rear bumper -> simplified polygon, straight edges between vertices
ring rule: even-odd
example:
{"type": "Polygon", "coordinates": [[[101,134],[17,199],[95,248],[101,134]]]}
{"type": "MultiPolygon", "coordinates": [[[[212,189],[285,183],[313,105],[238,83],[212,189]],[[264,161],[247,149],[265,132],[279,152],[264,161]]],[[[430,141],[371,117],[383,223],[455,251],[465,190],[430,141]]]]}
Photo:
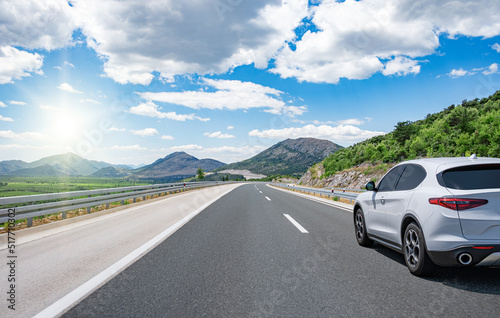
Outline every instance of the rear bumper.
{"type": "Polygon", "coordinates": [[[500,245],[489,245],[485,246],[477,245],[473,246],[463,246],[447,251],[428,251],[428,254],[432,261],[438,265],[443,266],[500,266],[500,245]],[[462,255],[462,260],[467,260],[468,255],[472,258],[471,261],[466,264],[459,263],[459,259],[462,255]],[[491,247],[493,248],[483,249],[487,247],[491,247]]]}

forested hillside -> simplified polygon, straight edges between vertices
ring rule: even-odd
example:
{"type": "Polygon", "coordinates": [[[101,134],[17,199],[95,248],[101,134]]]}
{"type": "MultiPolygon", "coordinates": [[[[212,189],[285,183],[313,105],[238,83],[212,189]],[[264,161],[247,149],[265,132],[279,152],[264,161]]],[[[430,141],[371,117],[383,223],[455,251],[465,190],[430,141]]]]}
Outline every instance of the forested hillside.
{"type": "Polygon", "coordinates": [[[364,162],[395,162],[422,157],[443,157],[468,156],[474,153],[480,156],[500,157],[500,90],[493,95],[480,100],[476,99],[470,101],[464,100],[461,105],[452,105],[437,113],[428,115],[425,119],[414,122],[398,122],[393,131],[385,135],[375,137],[347,148],[342,149],[325,158],[323,162],[325,169],[325,176],[330,176],[341,170],[347,169],[364,162]]]}

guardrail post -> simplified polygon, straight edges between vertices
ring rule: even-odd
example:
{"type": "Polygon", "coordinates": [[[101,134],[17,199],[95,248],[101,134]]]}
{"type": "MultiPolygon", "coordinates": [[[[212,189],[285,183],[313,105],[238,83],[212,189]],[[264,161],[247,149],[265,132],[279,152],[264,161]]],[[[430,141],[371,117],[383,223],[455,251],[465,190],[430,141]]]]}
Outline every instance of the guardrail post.
{"type": "MultiPolygon", "coordinates": [[[[91,206],[88,206],[86,210],[89,215],[91,212],[91,206]]],[[[87,197],[91,198],[93,196],[90,195],[87,197]]]]}
{"type": "Polygon", "coordinates": [[[64,211],[62,213],[62,219],[66,219],[66,213],[68,212],[64,211]]]}

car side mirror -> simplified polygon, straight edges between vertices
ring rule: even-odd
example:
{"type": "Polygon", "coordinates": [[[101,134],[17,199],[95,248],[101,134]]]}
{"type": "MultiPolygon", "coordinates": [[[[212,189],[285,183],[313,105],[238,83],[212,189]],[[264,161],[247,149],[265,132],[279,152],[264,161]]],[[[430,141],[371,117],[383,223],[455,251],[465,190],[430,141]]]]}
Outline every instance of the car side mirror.
{"type": "Polygon", "coordinates": [[[369,181],[366,185],[366,190],[369,191],[376,191],[376,189],[374,181],[369,181]]]}

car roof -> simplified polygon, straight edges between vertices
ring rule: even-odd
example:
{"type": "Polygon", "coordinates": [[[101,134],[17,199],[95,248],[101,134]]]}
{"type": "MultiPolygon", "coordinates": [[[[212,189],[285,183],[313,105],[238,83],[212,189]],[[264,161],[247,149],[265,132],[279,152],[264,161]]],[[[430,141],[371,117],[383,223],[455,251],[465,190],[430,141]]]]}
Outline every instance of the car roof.
{"type": "Polygon", "coordinates": [[[500,164],[500,158],[494,158],[478,157],[473,156],[469,157],[453,157],[431,158],[417,159],[406,161],[399,164],[407,164],[412,163],[421,165],[428,170],[438,173],[448,169],[458,167],[471,165],[492,164],[500,164]]]}

